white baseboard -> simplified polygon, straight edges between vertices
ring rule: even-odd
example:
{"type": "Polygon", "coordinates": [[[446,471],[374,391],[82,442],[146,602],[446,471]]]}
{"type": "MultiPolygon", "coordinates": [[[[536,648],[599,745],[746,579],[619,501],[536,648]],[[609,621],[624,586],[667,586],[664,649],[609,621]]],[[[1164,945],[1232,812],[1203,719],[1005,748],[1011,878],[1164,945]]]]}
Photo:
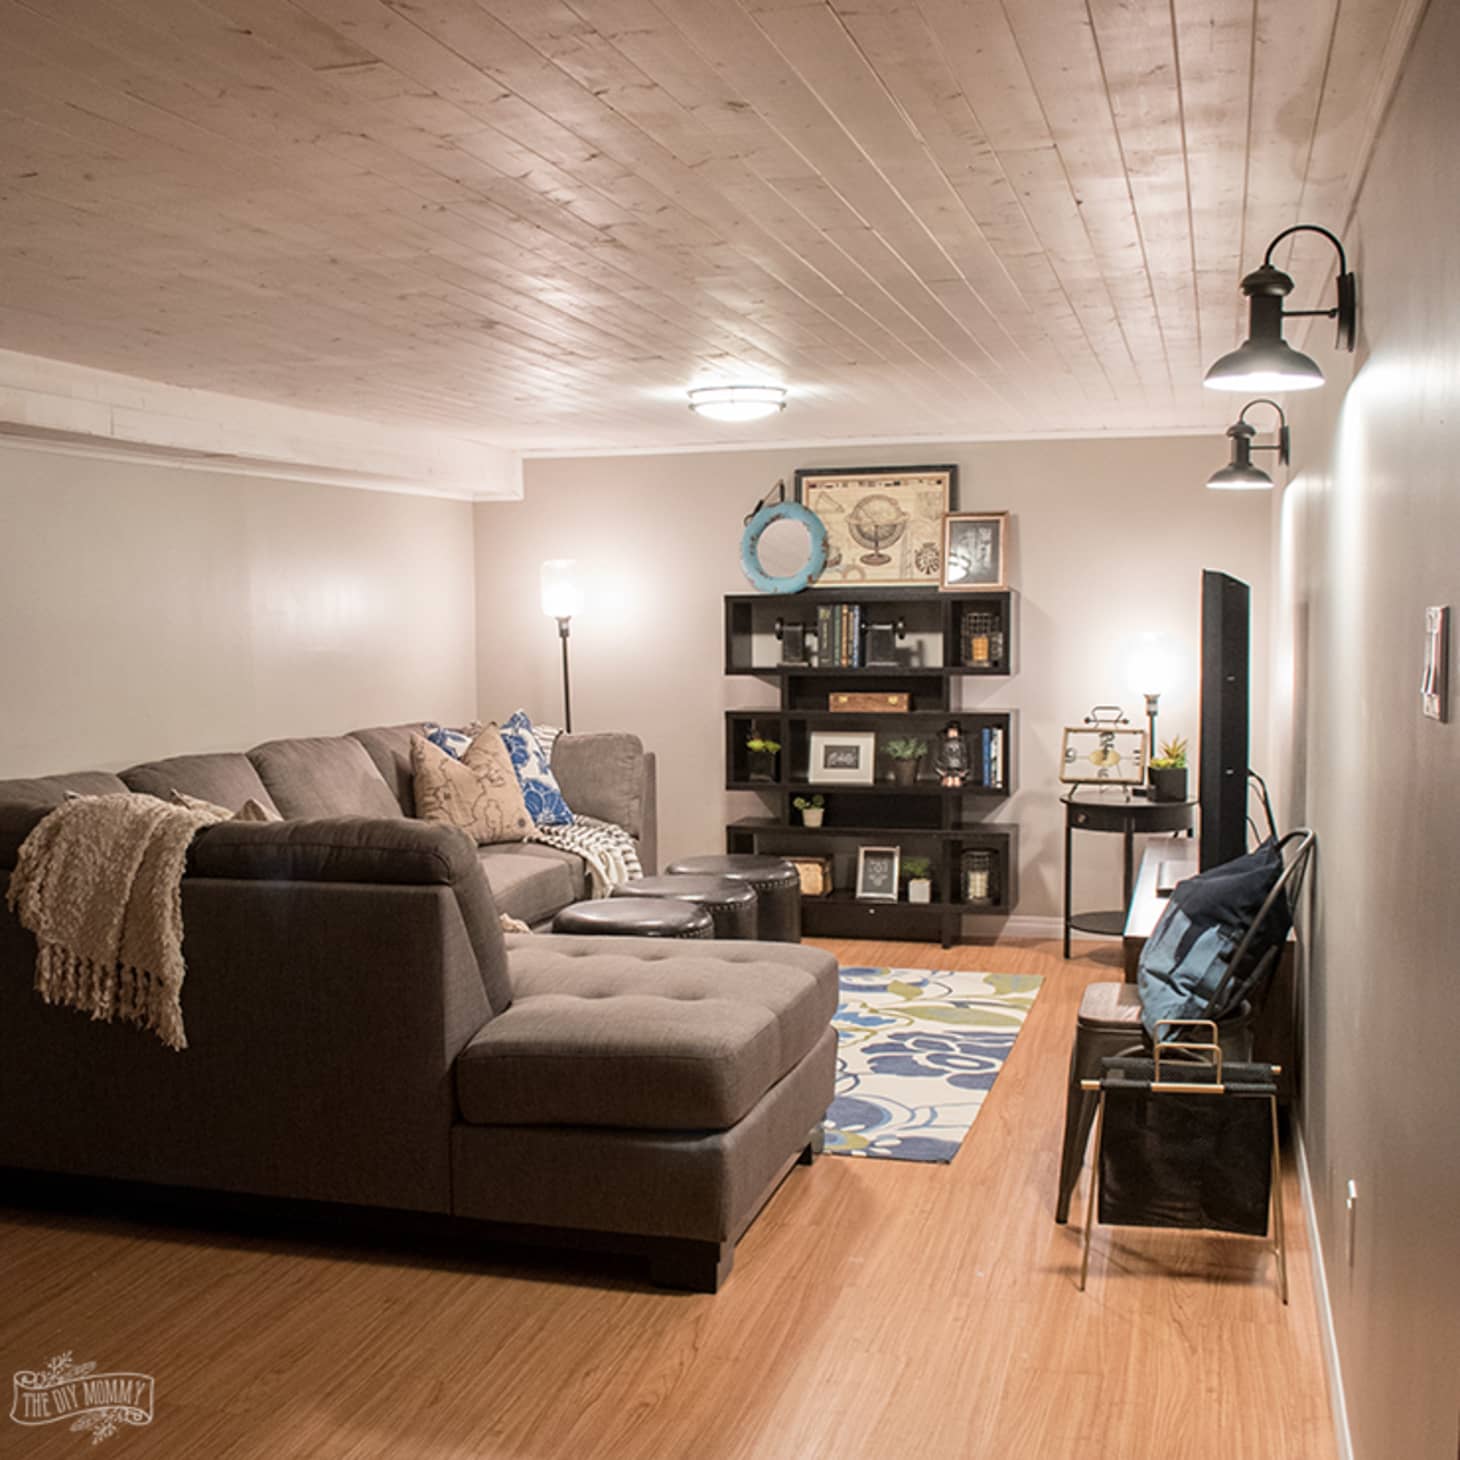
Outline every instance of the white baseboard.
{"type": "Polygon", "coordinates": [[[1330,1396],[1332,1418],[1339,1460],[1355,1460],[1348,1419],[1345,1393],[1326,1276],[1326,1267],[1301,1126],[1295,1118],[1292,1125],[1294,1137],[1301,1193],[1311,1256],[1313,1281],[1330,1396]]]}

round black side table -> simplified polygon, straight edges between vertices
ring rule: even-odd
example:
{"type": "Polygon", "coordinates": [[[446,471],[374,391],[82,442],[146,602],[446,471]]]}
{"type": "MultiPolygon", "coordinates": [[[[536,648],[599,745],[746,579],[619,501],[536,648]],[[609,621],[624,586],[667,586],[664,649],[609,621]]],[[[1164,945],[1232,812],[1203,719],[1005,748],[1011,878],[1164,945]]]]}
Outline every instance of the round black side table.
{"type": "Polygon", "coordinates": [[[1134,835],[1192,831],[1196,801],[1165,802],[1133,797],[1126,799],[1081,797],[1073,790],[1060,799],[1065,807],[1063,952],[1066,960],[1071,957],[1071,933],[1075,930],[1096,933],[1119,939],[1123,933],[1134,887],[1134,835]],[[1073,835],[1076,830],[1120,834],[1123,838],[1123,906],[1118,910],[1073,912],[1073,835]]]}

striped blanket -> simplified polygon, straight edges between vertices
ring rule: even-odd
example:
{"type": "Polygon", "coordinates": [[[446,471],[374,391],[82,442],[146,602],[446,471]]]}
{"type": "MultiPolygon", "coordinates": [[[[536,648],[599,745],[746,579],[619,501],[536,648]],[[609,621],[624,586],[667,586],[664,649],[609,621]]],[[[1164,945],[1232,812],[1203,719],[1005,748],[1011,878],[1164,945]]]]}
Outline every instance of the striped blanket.
{"type": "Polygon", "coordinates": [[[536,827],[526,838],[582,857],[590,871],[590,894],[594,899],[609,897],[614,886],[642,878],[643,871],[633,839],[623,827],[576,813],[571,825],[536,827]]]}

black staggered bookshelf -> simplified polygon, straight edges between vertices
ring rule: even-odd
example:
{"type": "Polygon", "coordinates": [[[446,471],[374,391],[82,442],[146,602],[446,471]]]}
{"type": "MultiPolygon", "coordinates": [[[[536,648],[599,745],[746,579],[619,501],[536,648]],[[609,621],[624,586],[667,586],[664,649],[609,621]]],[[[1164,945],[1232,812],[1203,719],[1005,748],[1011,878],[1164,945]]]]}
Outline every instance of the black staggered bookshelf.
{"type": "Polygon", "coordinates": [[[862,588],[815,590],[794,596],[730,595],[725,600],[725,669],[728,676],[752,676],[775,685],[778,703],[762,709],[734,709],[725,714],[725,785],[728,790],[757,792],[766,799],[768,813],[727,824],[726,850],[832,858],[833,891],[803,900],[803,927],[812,935],[958,942],[964,914],[1011,912],[1017,899],[1017,824],[979,818],[1010,795],[1014,784],[1017,716],[1013,711],[962,708],[961,680],[1011,674],[1014,648],[1013,600],[1010,592],[942,593],[925,588],[862,588]],[[872,901],[855,897],[856,853],[860,846],[898,846],[904,858],[926,858],[933,870],[933,901],[926,903],[872,901]],[[830,731],[875,735],[874,781],[866,785],[812,778],[812,735],[830,731]],[[963,788],[943,788],[933,763],[947,722],[956,721],[970,751],[971,772],[963,788]],[[889,739],[926,740],[927,752],[912,784],[898,783],[882,750],[889,739]],[[833,698],[841,694],[906,696],[906,710],[831,709],[833,698]],[[823,825],[804,827],[793,800],[816,794],[826,798],[823,825]],[[782,748],[771,763],[746,748],[751,738],[774,741],[782,748]],[[818,631],[819,650],[787,664],[807,630],[818,631]]]}

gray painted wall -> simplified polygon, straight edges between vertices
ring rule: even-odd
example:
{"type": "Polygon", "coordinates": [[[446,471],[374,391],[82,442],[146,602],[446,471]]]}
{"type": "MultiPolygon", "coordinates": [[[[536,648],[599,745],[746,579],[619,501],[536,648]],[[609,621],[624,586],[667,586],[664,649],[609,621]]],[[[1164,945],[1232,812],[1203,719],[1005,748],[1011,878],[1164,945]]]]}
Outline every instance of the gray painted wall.
{"type": "Polygon", "coordinates": [[[475,619],[471,504],[53,453],[0,445],[0,746],[0,777],[122,766],[175,753],[244,748],[277,736],[339,733],[357,726],[425,717],[470,718],[475,698],[475,619]]]}
{"type": "MultiPolygon", "coordinates": [[[[1125,683],[1124,662],[1133,639],[1150,628],[1168,633],[1187,658],[1186,683],[1163,702],[1159,733],[1197,735],[1200,568],[1223,568],[1254,584],[1256,764],[1265,764],[1265,681],[1272,539],[1269,503],[1252,495],[1207,493],[1201,483],[1227,457],[1225,440],[1214,437],[948,444],[528,461],[524,502],[478,505],[479,692],[483,717],[502,717],[520,704],[536,716],[561,718],[557,628],[537,611],[539,566],[544,557],[578,557],[590,599],[572,631],[575,727],[632,729],[660,754],[660,849],[664,859],[722,848],[725,819],[760,812],[759,797],[723,792],[723,710],[773,703],[773,687],[761,681],[723,677],[722,594],[748,590],[738,563],[743,518],[779,477],[790,483],[797,467],[884,462],[957,462],[964,510],[1011,509],[1011,579],[1019,595],[1017,672],[1009,681],[964,681],[965,706],[1018,707],[1017,793],[991,815],[1021,823],[1021,917],[1053,918],[1061,909],[1062,813],[1057,775],[1061,730],[1098,702],[1120,701],[1135,715],[1144,703],[1125,683]]],[[[1083,837],[1078,898],[1085,907],[1118,902],[1118,838],[1083,837]]]]}
{"type": "MultiPolygon", "coordinates": [[[[1460,55],[1460,6],[1432,4],[1379,142],[1355,219],[1343,232],[1359,274],[1360,350],[1330,373],[1329,387],[1291,402],[1297,471],[1281,502],[1280,598],[1274,694],[1288,820],[1308,819],[1321,836],[1307,982],[1307,1046],[1302,1117],[1356,1457],[1360,1460],[1454,1460],[1460,1401],[1460,720],[1444,725],[1421,718],[1419,692],[1424,607],[1460,601],[1460,158],[1455,64],[1460,55]],[[1345,1195],[1350,1178],[1359,1184],[1352,1263],[1348,1261],[1345,1195]]],[[[1311,335],[1328,368],[1327,322],[1311,335]]]]}

